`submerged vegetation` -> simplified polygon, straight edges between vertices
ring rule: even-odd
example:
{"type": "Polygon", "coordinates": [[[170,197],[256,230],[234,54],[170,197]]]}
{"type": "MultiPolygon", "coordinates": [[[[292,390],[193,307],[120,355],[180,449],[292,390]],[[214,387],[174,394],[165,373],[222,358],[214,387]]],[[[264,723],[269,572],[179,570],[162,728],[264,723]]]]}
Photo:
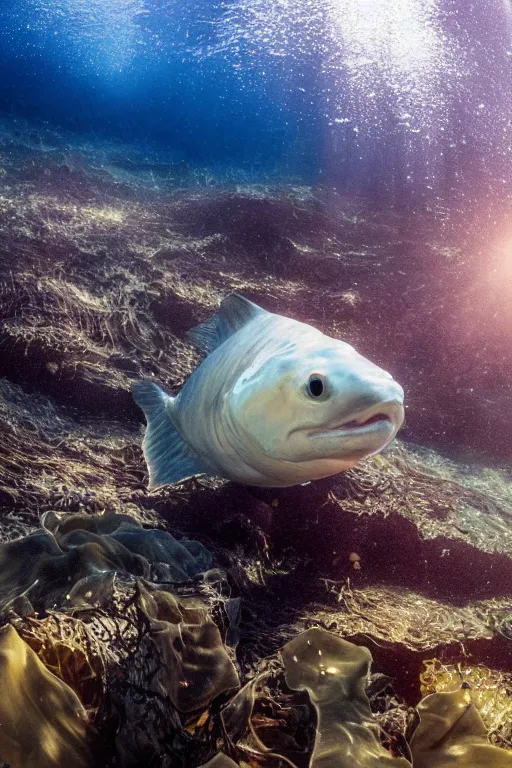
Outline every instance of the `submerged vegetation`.
{"type": "Polygon", "coordinates": [[[443,242],[430,242],[428,220],[406,225],[391,210],[372,211],[364,201],[302,186],[234,185],[228,177],[205,186],[192,169],[165,159],[135,156],[115,145],[81,146],[62,135],[19,125],[16,135],[3,127],[0,148],[0,510],[0,688],[12,690],[0,713],[17,737],[0,734],[0,758],[16,767],[34,764],[30,750],[38,744],[38,765],[228,767],[299,768],[359,764],[442,768],[451,745],[468,747],[455,766],[512,765],[510,710],[512,659],[512,585],[511,482],[507,470],[476,468],[474,456],[504,458],[512,443],[497,385],[511,375],[509,359],[500,354],[503,328],[481,299],[469,329],[464,308],[474,301],[484,233],[460,233],[446,226],[443,242]],[[184,331],[203,319],[233,290],[268,308],[312,323],[350,342],[393,372],[406,389],[409,413],[402,443],[334,478],[298,488],[258,489],[198,478],[148,493],[141,450],[142,418],[128,391],[133,379],[153,378],[175,392],[198,361],[184,331]],[[348,764],[339,729],[345,720],[356,756],[348,764]],[[486,336],[477,359],[468,358],[484,327],[486,336]],[[428,270],[429,284],[422,304],[415,298],[428,270]],[[435,745],[428,733],[432,718],[442,734],[435,745]],[[40,698],[54,702],[52,723],[40,698]]]}

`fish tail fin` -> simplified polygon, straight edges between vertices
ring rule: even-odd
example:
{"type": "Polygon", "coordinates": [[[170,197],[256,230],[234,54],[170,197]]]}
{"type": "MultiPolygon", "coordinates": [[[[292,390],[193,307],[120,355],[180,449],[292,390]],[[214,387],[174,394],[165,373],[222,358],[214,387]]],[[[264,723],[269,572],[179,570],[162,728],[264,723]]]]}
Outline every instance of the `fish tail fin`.
{"type": "Polygon", "coordinates": [[[168,406],[174,399],[153,382],[139,381],[132,384],[132,394],[135,401],[145,414],[147,425],[142,447],[144,456],[149,472],[149,490],[170,483],[174,483],[197,474],[207,473],[211,474],[205,463],[195,455],[176,429],[168,414],[168,406]]]}

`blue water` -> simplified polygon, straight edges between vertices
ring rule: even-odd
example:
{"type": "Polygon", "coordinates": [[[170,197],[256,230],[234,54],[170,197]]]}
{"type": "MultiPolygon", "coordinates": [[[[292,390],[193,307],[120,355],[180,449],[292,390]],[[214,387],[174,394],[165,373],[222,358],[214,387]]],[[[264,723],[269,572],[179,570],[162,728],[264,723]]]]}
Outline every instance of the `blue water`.
{"type": "Polygon", "coordinates": [[[132,141],[156,149],[161,148],[190,163],[232,166],[240,174],[294,177],[308,183],[327,182],[377,198],[390,196],[400,204],[437,197],[471,202],[508,197],[511,191],[512,103],[512,12],[509,0],[207,0],[4,0],[0,10],[0,110],[10,115],[48,122],[52,126],[132,141]]]}

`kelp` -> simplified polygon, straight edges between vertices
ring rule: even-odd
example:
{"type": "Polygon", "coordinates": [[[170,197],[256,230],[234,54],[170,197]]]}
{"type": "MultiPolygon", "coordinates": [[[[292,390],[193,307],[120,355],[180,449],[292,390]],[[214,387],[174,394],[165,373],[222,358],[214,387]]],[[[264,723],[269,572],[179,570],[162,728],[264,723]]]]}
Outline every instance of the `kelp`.
{"type": "Polygon", "coordinates": [[[371,768],[382,768],[386,767],[409,768],[408,760],[393,757],[381,744],[378,737],[379,731],[377,724],[373,719],[365,689],[365,682],[368,678],[371,661],[371,655],[367,648],[357,646],[321,629],[312,628],[287,643],[282,650],[286,681],[290,688],[307,690],[316,711],[318,720],[317,736],[310,764],[312,768],[351,768],[355,765],[371,768]]]}
{"type": "Polygon", "coordinates": [[[179,602],[172,594],[159,590],[151,591],[140,584],[138,603],[149,622],[151,639],[157,647],[162,661],[161,669],[151,682],[150,688],[170,697],[178,712],[191,712],[208,706],[214,698],[226,691],[231,691],[239,687],[239,677],[222,641],[219,629],[210,617],[207,605],[193,598],[182,598],[179,602]]]}
{"type": "Polygon", "coordinates": [[[471,691],[465,688],[453,692],[431,694],[421,701],[418,706],[419,723],[411,738],[410,744],[414,768],[450,768],[455,765],[459,768],[481,768],[486,765],[495,768],[510,768],[512,764],[512,753],[490,744],[487,738],[487,730],[472,699],[471,691]]]}
{"type": "MultiPolygon", "coordinates": [[[[366,691],[372,657],[367,649],[350,643],[333,634],[313,627],[287,643],[282,651],[286,682],[293,689],[306,689],[317,712],[318,722],[316,740],[309,765],[329,768],[337,766],[401,766],[405,768],[411,764],[407,758],[396,758],[384,749],[379,739],[379,729],[371,711],[366,691]]],[[[501,768],[512,766],[512,752],[497,747],[489,742],[489,733],[475,703],[475,695],[465,682],[456,691],[431,694],[422,699],[417,706],[417,723],[410,723],[410,755],[413,768],[480,768],[485,765],[501,768]]]]}
{"type": "Polygon", "coordinates": [[[305,765],[308,760],[311,747],[314,742],[316,725],[312,710],[298,695],[287,688],[280,666],[271,659],[266,670],[258,673],[241,688],[221,711],[221,718],[223,739],[230,752],[239,755],[242,763],[253,760],[258,764],[262,761],[271,765],[292,767],[305,765]]]}
{"type": "Polygon", "coordinates": [[[198,768],[239,768],[238,764],[236,763],[222,752],[220,752],[214,757],[206,763],[198,768]]]}
{"type": "MultiPolygon", "coordinates": [[[[216,596],[222,606],[226,575],[220,570],[203,571],[212,564],[212,556],[199,542],[179,541],[164,531],[144,528],[123,515],[45,514],[41,531],[1,545],[4,568],[4,613],[14,625],[4,628],[5,637],[24,646],[24,654],[48,677],[85,718],[85,703],[98,736],[88,726],[83,732],[84,754],[63,724],[63,736],[53,734],[47,742],[63,752],[78,750],[77,764],[88,766],[92,748],[115,726],[115,757],[122,768],[134,768],[143,760],[157,760],[159,766],[196,766],[217,745],[241,762],[278,768],[312,768],[359,765],[374,768],[410,765],[405,740],[400,736],[410,718],[390,726],[393,692],[387,679],[370,678],[371,655],[369,651],[319,627],[310,628],[285,643],[280,656],[269,657],[242,687],[232,648],[225,643],[240,606],[236,600],[237,612],[226,610],[220,627],[213,619],[210,602],[216,596]],[[151,581],[147,576],[173,572],[177,581],[151,581]],[[384,705],[383,718],[373,715],[370,703],[384,705]],[[300,697],[307,691],[311,707],[300,697]],[[380,731],[387,712],[387,731],[380,731]]],[[[487,730],[465,688],[454,692],[452,699],[427,697],[418,706],[420,722],[409,741],[414,768],[440,768],[454,754],[461,768],[475,768],[483,758],[505,767],[512,756],[488,742],[487,730]],[[428,741],[434,729],[444,727],[448,736],[428,741]]],[[[24,731],[19,732],[20,741],[3,747],[8,759],[15,753],[15,761],[24,749],[32,760],[24,731]]],[[[31,728],[41,732],[43,715],[30,714],[31,728]]],[[[486,676],[481,673],[479,705],[485,704],[486,676]]],[[[219,753],[211,765],[230,765],[231,758],[219,753]]],[[[34,695],[19,685],[19,699],[34,695]]],[[[12,714],[6,733],[16,728],[12,714]]]]}
{"type": "MultiPolygon", "coordinates": [[[[173,722],[177,741],[190,742],[178,713],[206,708],[216,696],[239,686],[239,677],[207,605],[199,599],[201,576],[212,564],[212,556],[200,542],[184,539],[179,541],[163,530],[143,528],[127,515],[44,514],[41,529],[25,537],[0,544],[2,583],[0,609],[17,627],[19,633],[48,670],[78,693],[100,730],[108,731],[124,712],[117,751],[121,766],[138,765],[149,749],[158,754],[173,722]],[[138,705],[143,704],[144,718],[139,720],[138,705]],[[122,732],[129,721],[129,738],[122,732]],[[183,597],[173,596],[182,590],[183,597]]],[[[219,585],[223,573],[218,571],[213,582],[219,585]]],[[[213,589],[211,579],[205,594],[213,589]]]]}
{"type": "Polygon", "coordinates": [[[184,582],[207,570],[212,561],[210,553],[198,542],[188,541],[179,542],[169,533],[156,529],[145,529],[125,516],[111,515],[95,518],[80,514],[62,522],[56,514],[43,517],[42,529],[23,538],[0,544],[0,610],[5,610],[17,599],[20,611],[56,608],[66,606],[101,605],[111,597],[113,580],[116,574],[150,578],[152,564],[158,564],[161,578],[170,582],[184,582]],[[20,598],[24,599],[24,607],[20,608],[20,598]]]}
{"type": "Polygon", "coordinates": [[[69,687],[50,672],[18,634],[14,628],[8,625],[0,630],[0,759],[17,768],[61,768],[67,765],[79,768],[91,768],[93,763],[88,740],[89,735],[86,712],[77,696],[69,687]]]}
{"type": "Polygon", "coordinates": [[[424,660],[420,676],[421,692],[424,697],[432,693],[456,692],[463,685],[470,690],[471,700],[477,708],[487,731],[489,738],[501,746],[512,744],[512,698],[510,694],[512,690],[512,675],[508,672],[490,668],[484,665],[471,665],[463,660],[455,664],[445,663],[438,658],[424,660]]]}
{"type": "MultiPolygon", "coordinates": [[[[68,685],[78,696],[90,715],[94,715],[104,700],[107,693],[109,670],[118,665],[123,655],[122,649],[116,646],[116,633],[108,630],[114,619],[101,616],[102,623],[95,624],[87,614],[81,616],[55,611],[43,617],[26,616],[22,619],[12,613],[10,617],[20,636],[32,649],[48,670],[68,685]]],[[[113,601],[115,588],[111,594],[113,601]]]]}

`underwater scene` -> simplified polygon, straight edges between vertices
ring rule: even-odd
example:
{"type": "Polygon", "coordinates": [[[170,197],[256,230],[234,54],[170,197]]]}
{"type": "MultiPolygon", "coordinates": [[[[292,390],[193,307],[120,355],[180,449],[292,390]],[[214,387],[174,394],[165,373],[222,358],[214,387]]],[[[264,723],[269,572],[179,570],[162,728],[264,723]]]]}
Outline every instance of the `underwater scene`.
{"type": "Polygon", "coordinates": [[[0,4],[0,768],[512,768],[512,4],[510,0],[3,0],[0,4]]]}

